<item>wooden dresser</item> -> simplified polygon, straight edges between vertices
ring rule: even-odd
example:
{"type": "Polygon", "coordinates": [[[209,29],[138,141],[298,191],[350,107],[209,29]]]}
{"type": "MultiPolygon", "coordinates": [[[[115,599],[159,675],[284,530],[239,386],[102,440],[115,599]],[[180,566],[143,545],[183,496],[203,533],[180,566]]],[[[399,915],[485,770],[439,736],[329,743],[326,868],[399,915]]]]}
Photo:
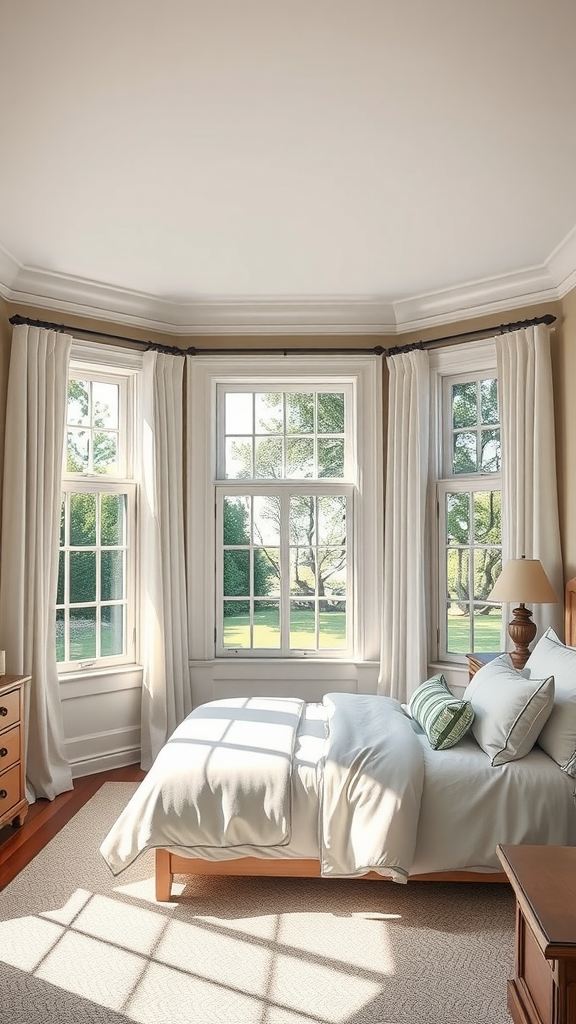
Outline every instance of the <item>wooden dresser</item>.
{"type": "Polygon", "coordinates": [[[25,739],[24,700],[25,688],[30,680],[30,676],[15,676],[5,675],[0,677],[0,827],[9,822],[16,828],[23,824],[28,808],[25,787],[25,739]]]}
{"type": "Polygon", "coordinates": [[[508,1009],[515,1024],[576,1024],[576,847],[516,845],[497,846],[498,856],[514,890],[516,898],[516,928],[515,977],[508,982],[508,1009]]]}

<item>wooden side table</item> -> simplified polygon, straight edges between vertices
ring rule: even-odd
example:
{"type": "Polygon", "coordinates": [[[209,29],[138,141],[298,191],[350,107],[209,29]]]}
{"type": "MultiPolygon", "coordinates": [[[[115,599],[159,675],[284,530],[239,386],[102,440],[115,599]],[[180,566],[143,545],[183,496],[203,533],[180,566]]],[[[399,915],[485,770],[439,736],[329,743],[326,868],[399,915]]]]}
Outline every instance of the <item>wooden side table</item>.
{"type": "Polygon", "coordinates": [[[516,904],[515,977],[508,982],[508,1009],[515,1024],[574,1024],[576,1020],[576,847],[504,845],[497,847],[497,854],[515,892],[516,904]]]}
{"type": "Polygon", "coordinates": [[[475,673],[483,666],[501,655],[502,652],[488,652],[484,653],[470,653],[466,655],[469,667],[469,680],[471,680],[475,673]]]}
{"type": "Polygon", "coordinates": [[[21,827],[28,811],[25,786],[25,745],[24,692],[25,686],[30,680],[29,676],[0,675],[0,827],[9,822],[15,827],[21,827]]]}

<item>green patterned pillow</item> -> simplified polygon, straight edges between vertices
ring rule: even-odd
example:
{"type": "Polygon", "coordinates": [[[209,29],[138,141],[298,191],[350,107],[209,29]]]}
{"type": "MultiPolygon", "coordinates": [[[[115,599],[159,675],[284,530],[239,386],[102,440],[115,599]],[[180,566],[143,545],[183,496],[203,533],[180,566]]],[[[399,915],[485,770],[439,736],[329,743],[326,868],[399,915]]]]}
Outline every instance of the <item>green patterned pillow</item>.
{"type": "Polygon", "coordinates": [[[416,720],[426,734],[433,749],[445,749],[454,745],[461,739],[471,726],[474,718],[474,711],[470,702],[456,698],[450,690],[442,674],[438,674],[420,685],[411,698],[408,706],[411,717],[416,720]]]}

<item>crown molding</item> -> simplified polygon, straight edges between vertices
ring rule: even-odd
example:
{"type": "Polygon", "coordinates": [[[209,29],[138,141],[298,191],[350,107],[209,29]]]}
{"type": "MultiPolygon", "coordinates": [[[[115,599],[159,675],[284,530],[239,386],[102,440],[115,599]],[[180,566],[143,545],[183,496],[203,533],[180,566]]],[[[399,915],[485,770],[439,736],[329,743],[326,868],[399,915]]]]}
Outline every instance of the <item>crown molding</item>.
{"type": "Polygon", "coordinates": [[[543,266],[528,269],[466,284],[438,292],[421,295],[393,303],[398,334],[433,326],[451,323],[499,313],[516,306],[528,305],[559,299],[558,290],[547,267],[543,266]]]}
{"type": "Polygon", "coordinates": [[[22,267],[9,252],[0,245],[0,295],[9,302],[11,299],[11,293],[15,285],[18,275],[23,269],[22,267]]]}
{"type": "Polygon", "coordinates": [[[6,301],[176,335],[361,335],[398,335],[423,328],[497,314],[513,307],[557,300],[576,286],[576,226],[542,265],[396,301],[389,301],[376,296],[256,297],[201,297],[192,301],[169,299],[23,265],[0,246],[0,294],[6,301]]]}
{"type": "Polygon", "coordinates": [[[396,334],[393,305],[379,298],[338,296],[274,298],[227,297],[205,298],[180,302],[56,273],[21,266],[4,251],[7,258],[0,267],[0,294],[8,301],[149,329],[175,335],[318,334],[396,334]]]}
{"type": "Polygon", "coordinates": [[[568,234],[550,255],[546,263],[550,273],[557,286],[559,298],[563,297],[576,286],[576,227],[568,234]]]}

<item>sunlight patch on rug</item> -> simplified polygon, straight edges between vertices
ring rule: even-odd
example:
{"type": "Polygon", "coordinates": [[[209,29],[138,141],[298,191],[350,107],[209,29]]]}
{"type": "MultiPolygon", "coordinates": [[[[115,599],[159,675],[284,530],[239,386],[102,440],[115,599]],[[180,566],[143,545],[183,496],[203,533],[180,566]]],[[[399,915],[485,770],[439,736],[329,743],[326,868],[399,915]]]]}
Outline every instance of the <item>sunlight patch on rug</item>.
{"type": "Polygon", "coordinates": [[[148,853],[119,877],[113,878],[99,853],[100,842],[135,788],[132,784],[107,783],[16,879],[0,895],[0,962],[8,972],[2,1009],[13,1023],[104,1024],[221,1024],[510,1024],[506,1009],[506,981],[513,971],[514,899],[508,887],[419,883],[397,886],[392,883],[313,879],[221,878],[177,879],[181,902],[157,903],[154,898],[153,857],[148,853]]]}

